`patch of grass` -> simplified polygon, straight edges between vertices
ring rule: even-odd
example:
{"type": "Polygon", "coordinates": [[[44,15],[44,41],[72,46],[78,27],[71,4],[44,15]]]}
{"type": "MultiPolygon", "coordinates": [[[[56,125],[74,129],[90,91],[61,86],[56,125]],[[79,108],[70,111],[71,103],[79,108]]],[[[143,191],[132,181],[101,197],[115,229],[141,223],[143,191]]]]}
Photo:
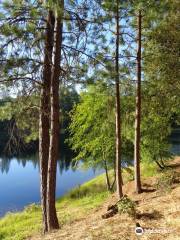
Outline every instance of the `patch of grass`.
{"type": "Polygon", "coordinates": [[[8,213],[4,218],[0,219],[0,234],[1,238],[0,239],[7,240],[23,240],[23,239],[40,230],[41,226],[41,213],[40,208],[41,207],[37,206],[32,205],[34,206],[28,206],[24,211],[17,213],[8,213]]]}
{"type": "MultiPolygon", "coordinates": [[[[87,215],[88,211],[97,207],[101,205],[108,196],[109,194],[106,189],[104,178],[104,174],[103,174],[93,179],[86,183],[72,190],[64,196],[57,200],[56,206],[58,215],[59,221],[61,225],[72,222],[87,215]]],[[[0,239],[5,240],[22,240],[36,233],[41,231],[42,223],[41,208],[37,205],[33,204],[26,207],[22,212],[14,213],[7,213],[0,221],[0,239]]]]}
{"type": "MultiPolygon", "coordinates": [[[[107,191],[101,192],[93,194],[94,193],[86,195],[80,198],[73,199],[67,195],[57,201],[57,209],[59,221],[61,225],[67,224],[68,223],[72,223],[72,222],[82,218],[87,215],[90,210],[94,209],[102,204],[104,201],[109,195],[110,194],[107,191]]],[[[69,193],[70,195],[72,194],[70,193],[69,193]]]]}
{"type": "Polygon", "coordinates": [[[157,166],[155,162],[150,163],[148,162],[143,162],[141,165],[141,175],[144,177],[149,177],[156,176],[158,173],[157,166]]]}
{"type": "MultiPolygon", "coordinates": [[[[156,163],[152,162],[153,163],[146,162],[142,162],[141,165],[141,176],[147,178],[145,177],[149,177],[156,176],[158,173],[158,171],[156,163]]],[[[134,168],[133,166],[129,166],[129,167],[123,169],[122,172],[124,183],[126,183],[130,181],[133,181],[134,179],[134,168]]]]}
{"type": "MultiPolygon", "coordinates": [[[[59,221],[61,225],[65,224],[70,223],[86,216],[87,216],[88,212],[97,207],[101,205],[109,195],[106,189],[105,178],[105,174],[100,175],[82,185],[77,187],[73,189],[64,196],[57,200],[56,206],[58,215],[59,221]]],[[[37,233],[41,231],[42,223],[41,208],[37,205],[30,205],[24,209],[24,211],[16,213],[9,213],[4,217],[0,220],[0,239],[5,240],[22,240],[37,233]]],[[[142,176],[154,176],[157,172],[155,164],[153,165],[142,163],[142,176]]],[[[134,168],[130,167],[129,176],[127,171],[123,170],[123,179],[127,182],[133,178],[133,169],[134,168]]],[[[130,202],[125,201],[122,203],[122,207],[124,203],[126,209],[131,208],[133,209],[130,202]]],[[[113,171],[110,171],[110,175],[111,183],[113,180],[113,171]]]]}

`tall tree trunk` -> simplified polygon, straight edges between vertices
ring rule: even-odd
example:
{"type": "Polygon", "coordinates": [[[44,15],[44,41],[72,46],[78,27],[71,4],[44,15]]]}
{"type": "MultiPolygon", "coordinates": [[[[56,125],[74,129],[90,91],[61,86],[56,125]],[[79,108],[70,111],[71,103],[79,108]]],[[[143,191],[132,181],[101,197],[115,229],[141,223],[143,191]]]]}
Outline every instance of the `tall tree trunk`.
{"type": "Polygon", "coordinates": [[[116,3],[117,4],[116,7],[116,58],[115,67],[116,77],[115,81],[116,95],[116,180],[117,192],[118,198],[121,198],[123,196],[122,187],[122,181],[121,162],[121,125],[120,106],[120,95],[119,76],[119,44],[120,40],[119,23],[120,18],[119,15],[119,0],[117,0],[116,3]]]}
{"type": "MultiPolygon", "coordinates": [[[[53,63],[51,82],[51,125],[50,136],[49,159],[48,170],[47,193],[47,213],[48,227],[48,231],[52,230],[53,229],[58,229],[59,227],[55,204],[56,196],[56,177],[57,163],[59,152],[59,116],[59,87],[60,67],[61,59],[62,37],[62,31],[63,25],[62,20],[62,16],[56,16],[55,21],[55,33],[54,41],[55,39],[53,57],[54,58],[53,63]]],[[[60,6],[63,7],[63,4],[60,6]]]]}
{"type": "Polygon", "coordinates": [[[43,217],[43,229],[45,233],[47,230],[47,213],[46,206],[47,184],[47,179],[48,165],[49,143],[49,130],[50,126],[49,122],[50,108],[50,89],[51,73],[52,57],[53,43],[54,23],[54,19],[52,11],[49,11],[47,19],[46,31],[45,42],[45,47],[44,66],[42,83],[41,96],[40,108],[39,125],[39,149],[40,171],[40,182],[41,198],[41,202],[43,217]]]}
{"type": "Polygon", "coordinates": [[[107,190],[110,191],[111,191],[111,187],[108,173],[107,163],[105,159],[104,160],[104,167],[105,171],[106,179],[107,190]]]}
{"type": "Polygon", "coordinates": [[[134,153],[134,158],[135,176],[135,189],[137,193],[141,193],[142,191],[141,186],[140,167],[140,148],[141,134],[140,130],[141,120],[141,21],[142,17],[141,15],[141,11],[139,11],[138,18],[138,40],[137,59],[137,73],[136,92],[136,107],[135,126],[135,134],[134,153]]]}

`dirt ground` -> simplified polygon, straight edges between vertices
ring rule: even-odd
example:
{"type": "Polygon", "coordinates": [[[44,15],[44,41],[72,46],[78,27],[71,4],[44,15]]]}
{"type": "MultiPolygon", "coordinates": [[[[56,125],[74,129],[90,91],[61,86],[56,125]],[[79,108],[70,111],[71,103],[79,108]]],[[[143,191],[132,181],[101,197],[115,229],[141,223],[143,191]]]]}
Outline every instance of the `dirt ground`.
{"type": "MultiPolygon", "coordinates": [[[[179,182],[174,184],[171,191],[167,193],[163,193],[155,190],[156,177],[151,177],[151,178],[143,179],[143,184],[144,192],[138,195],[134,193],[134,183],[132,182],[127,183],[124,187],[124,192],[129,197],[136,202],[138,213],[136,219],[134,219],[125,214],[118,214],[108,219],[102,219],[101,215],[106,212],[107,206],[116,202],[117,200],[115,193],[102,206],[94,210],[87,216],[77,221],[75,221],[70,225],[64,225],[59,231],[43,236],[39,235],[29,238],[29,240],[101,240],[134,240],[138,239],[147,240],[180,240],[180,186],[179,182]],[[144,233],[140,236],[135,233],[135,229],[137,222],[143,229],[144,233]]],[[[175,171],[180,172],[180,157],[177,157],[173,162],[175,171]]]]}

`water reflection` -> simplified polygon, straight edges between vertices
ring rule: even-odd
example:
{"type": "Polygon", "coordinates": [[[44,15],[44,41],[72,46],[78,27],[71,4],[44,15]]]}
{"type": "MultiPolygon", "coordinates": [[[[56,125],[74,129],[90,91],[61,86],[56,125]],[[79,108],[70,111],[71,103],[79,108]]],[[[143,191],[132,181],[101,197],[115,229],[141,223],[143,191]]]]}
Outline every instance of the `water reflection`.
{"type": "MultiPolygon", "coordinates": [[[[22,209],[27,205],[33,203],[39,203],[40,199],[39,172],[39,163],[37,155],[33,155],[35,156],[17,157],[10,158],[2,157],[0,159],[0,187],[1,191],[0,200],[0,217],[2,217],[6,212],[11,211],[18,211],[22,209]]],[[[57,177],[56,196],[59,197],[63,195],[68,191],[74,187],[79,185],[89,180],[95,176],[103,172],[102,170],[94,171],[94,169],[90,169],[83,171],[79,169],[74,170],[72,167],[72,154],[68,153],[62,156],[58,162],[57,177]]]]}
{"type": "Polygon", "coordinates": [[[171,148],[171,152],[175,155],[180,155],[180,142],[172,142],[171,148]]]}
{"type": "MultiPolygon", "coordinates": [[[[0,187],[1,191],[0,200],[0,217],[4,215],[8,211],[14,211],[23,209],[27,205],[33,203],[37,203],[40,201],[39,188],[39,167],[38,154],[30,156],[26,155],[27,156],[11,157],[12,158],[4,157],[0,157],[0,187]]],[[[94,172],[94,169],[89,169],[85,171],[73,168],[72,159],[73,156],[71,151],[63,151],[60,157],[58,162],[57,177],[57,182],[56,191],[57,197],[64,195],[68,191],[74,187],[86,181],[103,172],[102,170],[94,172]]],[[[173,153],[177,155],[180,154],[180,142],[172,143],[172,149],[173,153]]]]}
{"type": "Polygon", "coordinates": [[[37,156],[33,155],[35,156],[19,157],[21,156],[17,157],[8,157],[2,156],[0,159],[0,169],[1,173],[6,173],[7,175],[10,169],[11,162],[12,162],[15,158],[18,164],[23,166],[24,168],[28,162],[31,162],[33,164],[34,168],[36,168],[40,165],[39,164],[37,156]]]}
{"type": "MultiPolygon", "coordinates": [[[[33,165],[34,169],[38,168],[39,170],[39,165],[38,154],[33,154],[35,155],[22,155],[14,157],[10,157],[2,156],[0,158],[0,172],[4,174],[8,174],[9,171],[11,166],[10,166],[12,161],[15,159],[19,165],[22,165],[24,169],[28,163],[31,163],[33,165]]],[[[71,166],[72,168],[73,163],[72,161],[73,155],[72,151],[69,150],[65,151],[67,150],[63,151],[58,161],[58,168],[61,175],[64,172],[62,171],[67,171],[71,166]]],[[[175,155],[180,155],[180,142],[178,141],[174,141],[176,142],[171,142],[171,149],[170,151],[175,155]]]]}
{"type": "MultiPolygon", "coordinates": [[[[28,163],[31,163],[34,167],[34,169],[38,168],[39,170],[39,165],[38,154],[33,154],[35,155],[22,155],[14,157],[1,156],[0,159],[0,172],[3,173],[8,174],[9,171],[11,166],[10,166],[12,161],[15,159],[19,165],[22,165],[24,169],[28,163]]],[[[58,161],[58,168],[61,174],[64,170],[67,171],[72,164],[73,153],[69,150],[70,151],[63,151],[58,161]]]]}
{"type": "Polygon", "coordinates": [[[10,166],[11,159],[9,158],[2,157],[4,158],[0,158],[0,170],[3,174],[5,172],[7,174],[9,170],[10,166]]]}

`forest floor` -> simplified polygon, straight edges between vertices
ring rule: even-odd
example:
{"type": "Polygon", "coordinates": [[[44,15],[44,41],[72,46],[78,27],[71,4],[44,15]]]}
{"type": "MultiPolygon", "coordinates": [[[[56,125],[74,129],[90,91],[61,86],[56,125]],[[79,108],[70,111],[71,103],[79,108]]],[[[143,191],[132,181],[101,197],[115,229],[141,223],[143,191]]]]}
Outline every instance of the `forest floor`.
{"type": "MultiPolygon", "coordinates": [[[[171,163],[171,171],[177,172],[177,177],[175,182],[170,187],[165,185],[158,189],[157,188],[157,176],[149,177],[144,177],[142,181],[144,191],[140,194],[136,194],[134,191],[134,182],[132,181],[127,182],[123,187],[124,193],[128,195],[128,197],[136,203],[136,212],[137,210],[136,218],[133,218],[126,214],[120,214],[118,213],[113,217],[106,219],[102,219],[102,214],[106,213],[108,204],[116,203],[117,199],[115,194],[108,196],[100,206],[97,206],[85,212],[80,216],[78,212],[78,208],[74,208],[74,212],[70,212],[75,216],[71,221],[63,223],[60,230],[56,231],[44,236],[36,234],[32,237],[26,238],[29,240],[103,240],[134,240],[138,239],[147,240],[180,240],[180,163],[180,157],[176,157],[171,163]],[[143,228],[144,232],[141,236],[136,235],[135,230],[137,222],[143,228]]],[[[59,218],[61,223],[61,213],[58,213],[59,218]]],[[[67,211],[65,207],[63,211],[67,211]]]]}

